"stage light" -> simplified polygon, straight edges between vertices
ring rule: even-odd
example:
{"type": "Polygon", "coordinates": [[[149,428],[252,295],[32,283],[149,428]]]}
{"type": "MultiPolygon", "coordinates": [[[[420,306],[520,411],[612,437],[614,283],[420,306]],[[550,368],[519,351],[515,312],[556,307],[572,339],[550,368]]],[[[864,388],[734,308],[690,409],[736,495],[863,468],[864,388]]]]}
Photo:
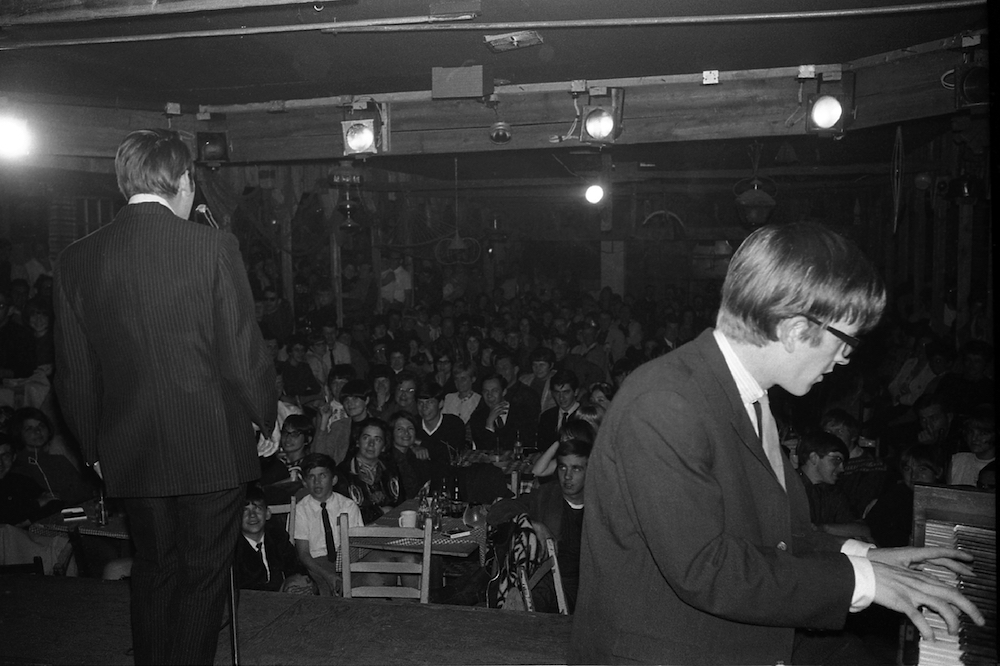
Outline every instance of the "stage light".
{"type": "Polygon", "coordinates": [[[588,202],[595,205],[601,202],[605,195],[604,187],[598,184],[593,184],[588,187],[585,192],[585,197],[588,202]]]}
{"type": "Polygon", "coordinates": [[[583,107],[579,117],[580,125],[580,140],[584,142],[597,143],[613,143],[622,132],[622,119],[624,90],[620,88],[609,88],[605,94],[592,94],[590,99],[591,103],[583,107]]]}
{"type": "Polygon", "coordinates": [[[0,117],[0,158],[18,158],[27,156],[30,150],[31,138],[27,122],[21,119],[7,116],[8,117],[0,117]]]}
{"type": "Polygon", "coordinates": [[[375,125],[373,119],[360,119],[358,120],[342,121],[342,131],[345,156],[360,154],[377,154],[375,125]]]}
{"type": "Polygon", "coordinates": [[[229,161],[229,146],[226,132],[197,132],[196,136],[198,160],[212,166],[218,166],[220,163],[229,161]]]}
{"type": "Polygon", "coordinates": [[[956,67],[954,74],[955,105],[956,109],[988,105],[989,101],[989,69],[983,65],[969,63],[956,67]]]}
{"type": "Polygon", "coordinates": [[[813,99],[810,107],[809,116],[812,123],[818,130],[830,130],[843,118],[843,106],[841,102],[837,97],[830,95],[823,95],[813,99]]]}
{"type": "Polygon", "coordinates": [[[768,220],[776,204],[775,199],[763,189],[763,184],[759,179],[755,179],[750,183],[750,187],[736,197],[737,211],[744,224],[753,229],[763,226],[768,220]]]}

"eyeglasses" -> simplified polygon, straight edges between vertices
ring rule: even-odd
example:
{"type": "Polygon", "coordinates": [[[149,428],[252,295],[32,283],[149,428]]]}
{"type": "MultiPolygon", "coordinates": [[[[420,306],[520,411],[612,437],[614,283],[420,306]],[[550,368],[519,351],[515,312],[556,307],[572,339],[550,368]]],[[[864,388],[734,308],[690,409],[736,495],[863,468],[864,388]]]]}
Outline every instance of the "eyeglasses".
{"type": "Polygon", "coordinates": [[[848,334],[807,314],[803,313],[802,317],[828,331],[838,339],[845,343],[845,347],[842,354],[846,359],[861,342],[860,338],[848,334]]]}
{"type": "Polygon", "coordinates": [[[281,429],[281,434],[286,436],[293,437],[303,434],[300,430],[285,429],[281,429]]]}

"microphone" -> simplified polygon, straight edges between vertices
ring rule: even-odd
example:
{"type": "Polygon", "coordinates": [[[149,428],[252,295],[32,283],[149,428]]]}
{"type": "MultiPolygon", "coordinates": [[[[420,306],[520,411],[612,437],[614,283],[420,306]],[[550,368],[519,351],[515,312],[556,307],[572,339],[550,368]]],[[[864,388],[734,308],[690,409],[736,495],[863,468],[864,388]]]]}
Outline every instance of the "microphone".
{"type": "Polygon", "coordinates": [[[198,213],[207,219],[208,223],[213,227],[217,229],[220,228],[213,215],[210,210],[206,204],[199,204],[195,209],[197,213],[198,213]]]}

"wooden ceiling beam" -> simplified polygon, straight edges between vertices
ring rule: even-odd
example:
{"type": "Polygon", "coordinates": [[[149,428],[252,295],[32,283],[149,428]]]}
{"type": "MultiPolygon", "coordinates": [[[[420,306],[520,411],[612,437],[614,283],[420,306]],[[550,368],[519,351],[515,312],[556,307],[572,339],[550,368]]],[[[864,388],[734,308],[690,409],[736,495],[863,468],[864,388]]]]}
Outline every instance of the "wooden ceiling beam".
{"type": "MultiPolygon", "coordinates": [[[[100,0],[96,2],[85,2],[78,0],[6,0],[3,4],[3,10],[0,14],[0,25],[6,26],[25,25],[37,25],[61,22],[80,22],[107,19],[174,15],[198,12],[207,12],[299,4],[315,4],[314,0],[168,0],[164,2],[151,2],[147,0],[100,0]]],[[[339,2],[339,0],[326,0],[330,2],[339,2]]]]}

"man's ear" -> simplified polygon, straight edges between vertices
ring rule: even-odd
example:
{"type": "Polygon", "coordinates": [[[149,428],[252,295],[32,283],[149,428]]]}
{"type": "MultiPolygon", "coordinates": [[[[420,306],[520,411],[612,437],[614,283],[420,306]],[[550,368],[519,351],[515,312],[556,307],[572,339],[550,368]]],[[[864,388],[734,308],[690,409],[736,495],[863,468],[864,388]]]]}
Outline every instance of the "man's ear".
{"type": "Polygon", "coordinates": [[[265,521],[269,521],[272,517],[272,513],[269,507],[265,507],[265,521]]]}
{"type": "Polygon", "coordinates": [[[780,320],[777,325],[776,330],[778,341],[784,348],[786,352],[791,353],[795,350],[796,346],[807,342],[805,335],[809,326],[808,320],[801,316],[797,315],[792,317],[780,320]]]}
{"type": "Polygon", "coordinates": [[[186,170],[179,178],[177,184],[178,193],[185,192],[194,193],[194,183],[193,176],[189,170],[186,170]]]}

